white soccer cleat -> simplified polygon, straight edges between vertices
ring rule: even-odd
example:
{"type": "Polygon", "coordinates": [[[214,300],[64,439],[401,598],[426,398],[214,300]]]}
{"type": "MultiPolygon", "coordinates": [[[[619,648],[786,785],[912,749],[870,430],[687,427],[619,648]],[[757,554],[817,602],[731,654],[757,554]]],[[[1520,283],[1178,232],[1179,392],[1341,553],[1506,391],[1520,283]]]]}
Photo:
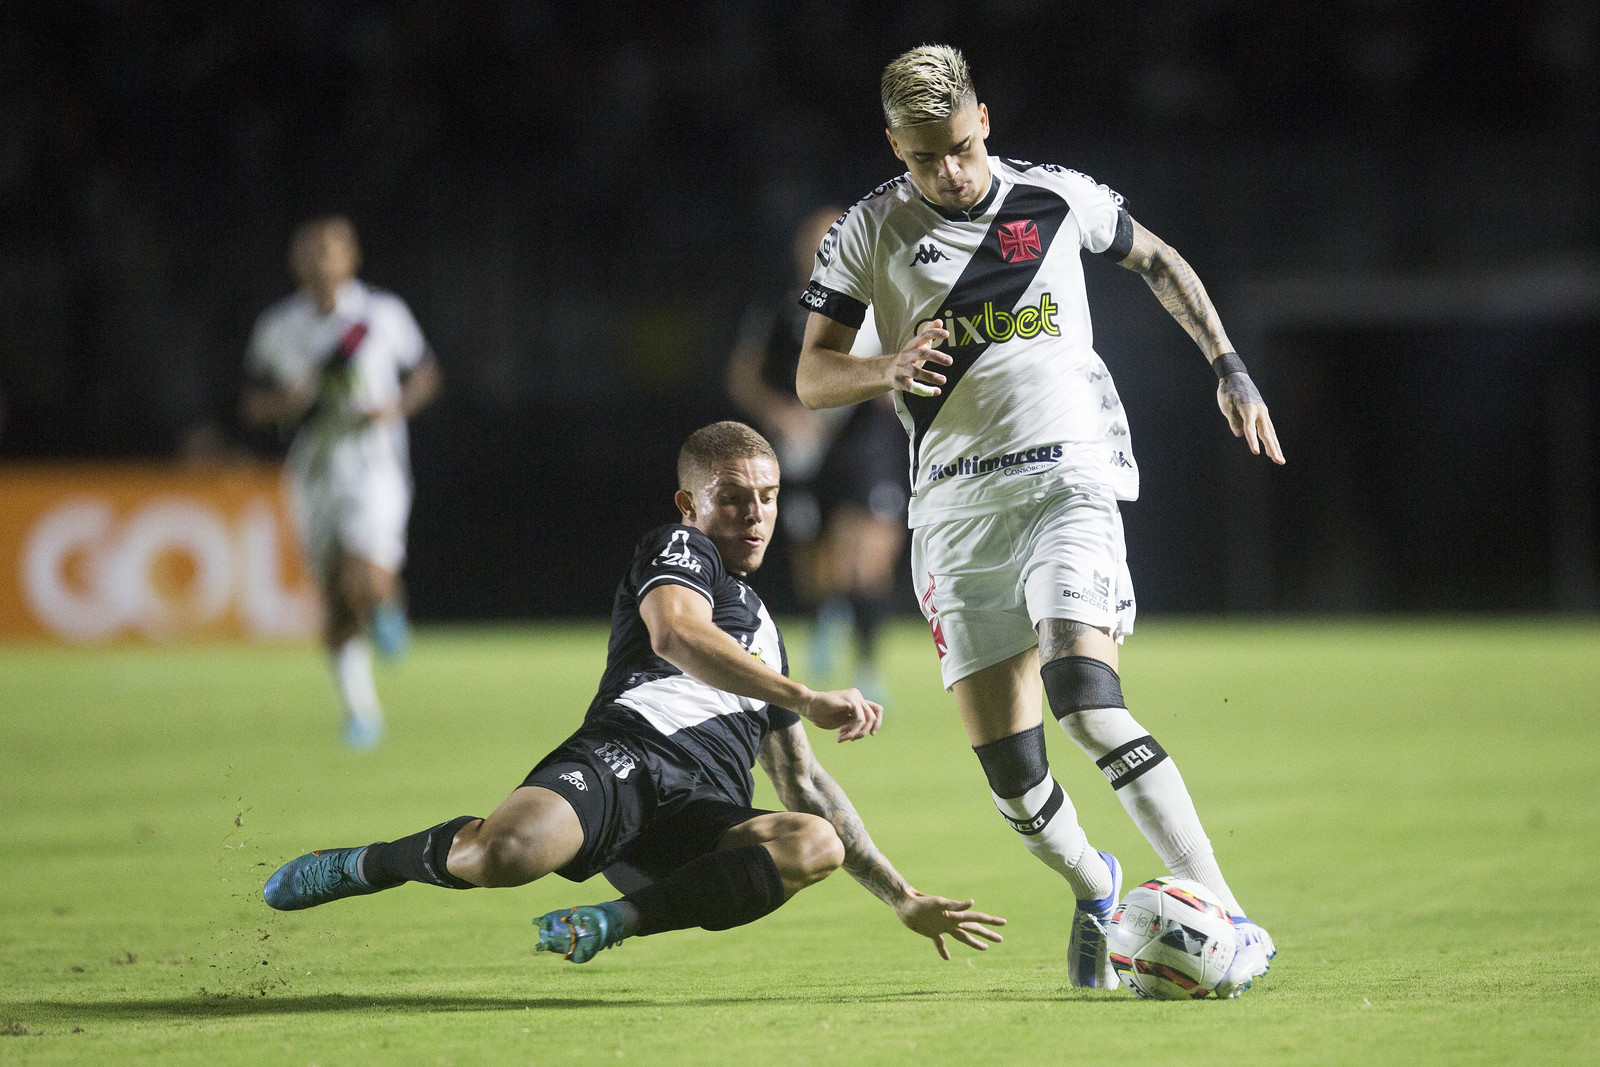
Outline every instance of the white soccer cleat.
{"type": "Polygon", "coordinates": [[[1230,999],[1238,997],[1251,988],[1254,980],[1267,972],[1277,951],[1270,934],[1245,916],[1232,916],[1238,940],[1238,945],[1234,960],[1227,974],[1215,989],[1218,999],[1230,999]]]}
{"type": "Polygon", "coordinates": [[[1099,852],[1111,872],[1112,884],[1110,893],[1096,900],[1077,900],[1071,930],[1068,949],[1070,983],[1075,987],[1113,990],[1119,987],[1117,972],[1110,958],[1107,930],[1120,895],[1122,872],[1116,857],[1106,852],[1099,852]]]}

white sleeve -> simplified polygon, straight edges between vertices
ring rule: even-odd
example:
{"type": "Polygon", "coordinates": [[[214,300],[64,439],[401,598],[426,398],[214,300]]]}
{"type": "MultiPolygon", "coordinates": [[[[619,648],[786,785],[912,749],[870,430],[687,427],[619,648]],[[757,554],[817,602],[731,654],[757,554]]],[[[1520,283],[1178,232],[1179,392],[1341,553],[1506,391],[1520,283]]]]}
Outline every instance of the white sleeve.
{"type": "Polygon", "coordinates": [[[270,309],[255,321],[247,347],[245,360],[247,376],[253,379],[268,381],[279,387],[288,387],[291,383],[284,380],[282,361],[278,357],[279,347],[274,319],[270,309]]]}
{"type": "Polygon", "coordinates": [[[1113,253],[1116,259],[1122,259],[1131,248],[1132,226],[1123,197],[1110,188],[1079,172],[1062,168],[1053,174],[1053,185],[1067,200],[1078,223],[1080,245],[1091,253],[1113,253]]]}
{"type": "Polygon", "coordinates": [[[844,213],[829,230],[819,246],[811,279],[800,300],[803,306],[853,329],[860,329],[865,317],[867,307],[872,301],[872,290],[874,237],[864,211],[857,205],[844,213]]]}
{"type": "Polygon", "coordinates": [[[884,354],[883,347],[876,325],[875,317],[870,306],[864,316],[862,325],[853,342],[849,354],[858,358],[871,358],[884,354]]]}
{"type": "Polygon", "coordinates": [[[414,317],[403,300],[391,294],[386,302],[389,306],[387,317],[397,366],[403,371],[412,369],[418,365],[428,350],[428,345],[414,317]]]}

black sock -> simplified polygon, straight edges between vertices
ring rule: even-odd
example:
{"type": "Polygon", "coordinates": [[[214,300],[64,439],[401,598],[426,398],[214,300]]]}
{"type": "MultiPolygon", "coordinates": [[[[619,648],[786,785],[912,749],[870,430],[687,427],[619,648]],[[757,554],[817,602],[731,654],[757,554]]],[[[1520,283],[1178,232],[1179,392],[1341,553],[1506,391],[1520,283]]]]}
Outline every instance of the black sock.
{"type": "Polygon", "coordinates": [[[724,930],[752,922],[776,910],[784,901],[783,880],[769,852],[761,844],[711,853],[695,859],[666,878],[620,898],[638,910],[639,920],[635,935],[640,936],[697,926],[709,930],[724,930]]]}
{"type": "Polygon", "coordinates": [[[852,594],[850,600],[853,611],[859,660],[864,664],[870,665],[875,661],[879,631],[888,612],[889,598],[885,596],[875,596],[852,594]]]}
{"type": "Polygon", "coordinates": [[[370,845],[362,858],[362,878],[375,888],[386,889],[408,881],[421,882],[445,888],[470,889],[473,885],[449,873],[446,864],[451,845],[458,831],[466,824],[478,820],[473,816],[462,816],[393,842],[380,842],[370,845]]]}

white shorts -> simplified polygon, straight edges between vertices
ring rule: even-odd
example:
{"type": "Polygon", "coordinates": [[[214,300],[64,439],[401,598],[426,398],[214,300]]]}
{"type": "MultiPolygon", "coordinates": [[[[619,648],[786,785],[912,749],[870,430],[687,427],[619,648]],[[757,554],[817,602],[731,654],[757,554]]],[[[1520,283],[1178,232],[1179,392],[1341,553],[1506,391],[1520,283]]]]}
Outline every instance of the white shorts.
{"type": "Polygon", "coordinates": [[[412,492],[407,478],[401,469],[368,470],[361,479],[291,476],[288,481],[290,502],[299,539],[309,569],[326,585],[342,555],[349,554],[362,558],[392,572],[398,572],[405,560],[405,539],[412,492]]]}
{"type": "Polygon", "coordinates": [[[932,629],[945,688],[978,671],[1037,645],[1036,623],[1046,618],[1069,619],[1108,631],[1119,641],[1133,630],[1136,607],[1117,501],[1108,493],[1073,488],[999,513],[930,524],[913,530],[912,567],[922,609],[932,629]]]}

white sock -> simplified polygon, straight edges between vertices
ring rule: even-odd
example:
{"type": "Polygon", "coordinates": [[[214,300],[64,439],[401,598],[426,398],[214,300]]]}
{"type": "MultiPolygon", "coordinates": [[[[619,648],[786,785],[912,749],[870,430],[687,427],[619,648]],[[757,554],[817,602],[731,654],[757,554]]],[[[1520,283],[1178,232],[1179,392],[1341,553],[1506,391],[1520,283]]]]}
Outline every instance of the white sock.
{"type": "Polygon", "coordinates": [[[998,808],[1012,822],[1027,849],[1068,881],[1077,899],[1097,899],[1111,892],[1112,882],[1109,866],[1090,845],[1076,818],[1075,809],[1052,775],[1048,775],[1022,797],[1009,799],[991,793],[998,808]],[[1031,829],[1042,816],[1045,820],[1036,832],[1024,832],[1020,824],[1031,829]],[[1060,797],[1059,806],[1052,814],[1045,814],[1058,793],[1060,797]]]}
{"type": "MultiPolygon", "coordinates": [[[[1173,876],[1194,879],[1212,890],[1232,915],[1243,914],[1214,858],[1214,853],[1176,763],[1169,756],[1116,789],[1117,797],[1173,876]]],[[[1067,735],[1092,759],[1098,760],[1130,741],[1149,735],[1125,708],[1100,708],[1071,713],[1060,721],[1067,735]]]]}
{"type": "Polygon", "coordinates": [[[373,676],[371,651],[364,638],[357,636],[346,641],[334,652],[332,659],[339,690],[346,712],[353,718],[366,723],[376,723],[383,719],[373,676]]]}

